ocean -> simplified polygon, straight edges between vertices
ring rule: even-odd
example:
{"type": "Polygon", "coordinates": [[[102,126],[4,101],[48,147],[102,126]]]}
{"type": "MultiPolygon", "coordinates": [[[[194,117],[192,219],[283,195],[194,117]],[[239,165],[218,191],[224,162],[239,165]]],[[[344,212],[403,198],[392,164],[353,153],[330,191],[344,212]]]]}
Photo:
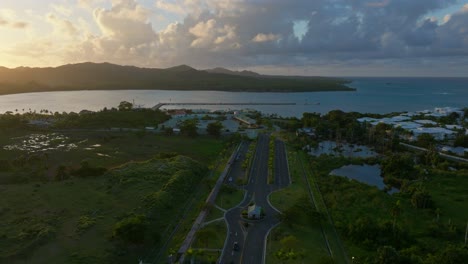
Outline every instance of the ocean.
{"type": "MultiPolygon", "coordinates": [[[[345,111],[355,111],[365,113],[385,113],[423,110],[446,106],[457,107],[468,107],[468,78],[347,78],[353,81],[348,85],[358,90],[354,92],[318,92],[296,93],[260,93],[205,91],[132,90],[48,92],[19,94],[0,96],[0,112],[10,111],[19,113],[44,109],[61,112],[78,112],[84,109],[93,111],[117,106],[123,100],[132,102],[143,107],[151,107],[161,102],[185,103],[204,102],[216,103],[275,102],[296,103],[296,105],[270,106],[196,106],[192,107],[212,110],[248,108],[255,109],[270,114],[276,114],[286,117],[301,117],[303,112],[311,112],[326,113],[331,110],[338,109],[345,111]]],[[[181,108],[173,106],[169,108],[181,108]]]]}

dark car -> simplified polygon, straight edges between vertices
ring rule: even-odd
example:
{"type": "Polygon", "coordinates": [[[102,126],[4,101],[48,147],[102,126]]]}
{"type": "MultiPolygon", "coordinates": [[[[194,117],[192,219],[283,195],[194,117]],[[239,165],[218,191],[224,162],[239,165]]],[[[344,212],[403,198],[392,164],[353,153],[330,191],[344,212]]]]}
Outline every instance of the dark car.
{"type": "Polygon", "coordinates": [[[240,249],[239,243],[238,245],[238,242],[234,242],[233,248],[236,252],[237,251],[240,249]]]}

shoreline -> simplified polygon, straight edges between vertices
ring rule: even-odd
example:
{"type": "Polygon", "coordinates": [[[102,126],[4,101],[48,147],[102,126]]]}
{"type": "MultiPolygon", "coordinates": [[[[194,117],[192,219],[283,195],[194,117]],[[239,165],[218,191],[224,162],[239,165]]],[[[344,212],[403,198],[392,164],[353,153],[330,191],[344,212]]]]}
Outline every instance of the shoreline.
{"type": "Polygon", "coordinates": [[[207,92],[211,91],[216,92],[241,93],[277,93],[281,94],[288,93],[304,93],[327,92],[356,92],[358,88],[346,87],[348,88],[326,89],[303,89],[305,90],[297,89],[288,90],[282,89],[270,89],[264,90],[252,89],[254,90],[246,89],[227,90],[217,89],[179,89],[149,89],[141,88],[131,89],[127,88],[103,89],[85,89],[81,88],[73,89],[47,89],[39,91],[32,90],[30,91],[26,91],[6,92],[0,91],[0,96],[20,94],[26,94],[56,92],[68,92],[91,91],[163,91],[186,92],[207,92]]]}

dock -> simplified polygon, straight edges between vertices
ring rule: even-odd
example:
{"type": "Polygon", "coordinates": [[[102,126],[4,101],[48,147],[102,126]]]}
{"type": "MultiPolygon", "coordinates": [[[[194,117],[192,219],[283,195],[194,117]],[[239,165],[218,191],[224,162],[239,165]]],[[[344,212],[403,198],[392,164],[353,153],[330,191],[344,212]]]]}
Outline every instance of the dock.
{"type": "Polygon", "coordinates": [[[218,102],[220,103],[206,102],[178,103],[168,102],[170,103],[166,103],[162,102],[164,103],[159,103],[153,107],[151,108],[154,110],[160,109],[161,107],[166,106],[204,106],[211,105],[232,106],[247,106],[262,105],[277,106],[284,105],[282,106],[289,105],[297,105],[297,103],[285,102],[287,103],[279,102],[248,102],[240,103],[236,102],[230,103],[226,103],[218,102]]]}

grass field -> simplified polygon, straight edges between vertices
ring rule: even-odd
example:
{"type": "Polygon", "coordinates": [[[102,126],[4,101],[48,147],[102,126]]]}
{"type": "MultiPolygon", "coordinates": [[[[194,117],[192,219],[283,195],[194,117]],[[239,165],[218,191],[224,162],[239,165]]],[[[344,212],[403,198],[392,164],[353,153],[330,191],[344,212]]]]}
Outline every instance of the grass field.
{"type": "Polygon", "coordinates": [[[209,212],[205,220],[205,222],[208,222],[217,219],[222,218],[224,215],[224,211],[221,210],[215,207],[212,207],[209,212]]]}
{"type": "Polygon", "coordinates": [[[2,247],[0,253],[3,259],[8,259],[10,263],[23,263],[22,258],[29,263],[48,263],[52,259],[58,263],[82,263],[80,258],[95,263],[108,263],[110,259],[118,263],[125,263],[131,259],[143,254],[147,249],[144,244],[126,252],[116,252],[115,243],[111,240],[113,226],[118,220],[135,213],[148,213],[148,219],[151,224],[151,228],[148,232],[154,235],[159,235],[172,217],[177,213],[179,204],[183,203],[185,199],[168,189],[164,192],[172,196],[172,203],[174,207],[165,207],[164,213],[160,212],[156,218],[149,213],[163,205],[152,203],[147,206],[146,201],[161,190],[168,179],[188,168],[194,168],[192,163],[186,168],[178,162],[172,163],[154,161],[143,165],[130,163],[131,169],[143,177],[157,177],[153,179],[142,179],[127,177],[129,172],[125,172],[123,177],[116,182],[116,175],[112,172],[105,176],[86,179],[72,179],[60,182],[53,182],[45,184],[26,184],[2,186],[2,192],[5,196],[0,203],[2,214],[0,231],[2,235],[1,243],[2,247]],[[144,169],[137,169],[146,166],[154,167],[168,166],[167,175],[163,172],[151,175],[144,169]],[[114,259],[119,254],[123,255],[114,259]]]}
{"type": "MultiPolygon", "coordinates": [[[[68,151],[47,150],[47,155],[41,154],[41,165],[23,170],[28,173],[41,166],[49,169],[43,171],[49,176],[40,179],[32,177],[21,183],[0,185],[1,200],[0,205],[0,262],[11,263],[130,263],[151,253],[166,236],[165,230],[181,212],[190,197],[185,194],[189,193],[181,183],[186,182],[190,184],[189,189],[205,188],[208,193],[210,185],[206,168],[214,168],[215,160],[223,150],[225,143],[220,140],[206,137],[192,138],[148,134],[144,135],[126,132],[107,133],[99,132],[63,132],[69,142],[74,143],[78,146],[68,151]],[[113,237],[113,228],[118,221],[134,214],[145,214],[149,229],[144,242],[125,246],[113,237]],[[72,168],[77,167],[85,159],[92,166],[102,166],[110,170],[103,176],[82,178],[73,177],[57,182],[53,177],[55,168],[60,164],[72,168]],[[160,154],[170,152],[185,155],[194,158],[178,158],[147,160],[160,154]],[[178,181],[192,173],[196,173],[187,181],[178,181]]],[[[0,144],[4,146],[18,143],[18,138],[32,133],[41,134],[46,132],[0,130],[0,144]]],[[[18,150],[6,150],[2,148],[0,152],[0,160],[14,160],[21,155],[28,156],[27,152],[18,150]]],[[[14,175],[15,169],[0,172],[0,178],[14,175]]],[[[194,206],[197,213],[199,208],[194,206]]]]}
{"type": "Polygon", "coordinates": [[[225,185],[224,184],[221,188],[220,192],[216,200],[216,204],[222,208],[227,210],[237,205],[243,200],[245,193],[245,191],[241,190],[225,185]]]}
{"type": "Polygon", "coordinates": [[[220,222],[215,222],[205,226],[200,229],[197,233],[194,243],[192,244],[192,248],[200,248],[217,249],[221,249],[223,248],[226,237],[227,228],[224,221],[218,221],[220,222]]]}
{"type": "MultiPolygon", "coordinates": [[[[65,132],[57,134],[66,137],[65,144],[77,146],[68,150],[48,150],[40,152],[29,153],[15,149],[11,150],[0,149],[0,160],[13,162],[21,157],[36,157],[41,162],[39,170],[35,165],[35,174],[40,174],[41,178],[52,180],[57,173],[57,168],[62,165],[69,170],[79,167],[83,161],[87,161],[91,166],[111,168],[130,161],[141,161],[151,158],[159,153],[172,152],[191,157],[207,165],[212,165],[213,160],[223,148],[223,141],[208,137],[199,137],[194,139],[181,136],[166,136],[147,133],[143,135],[133,132],[65,132]]],[[[21,131],[0,131],[0,144],[5,145],[20,145],[26,134],[43,135],[49,135],[54,132],[21,131]]],[[[25,178],[38,178],[38,176],[22,175],[29,169],[22,167],[17,170],[12,170],[13,174],[20,174],[25,178]]],[[[0,181],[9,183],[8,173],[0,172],[0,181]]],[[[39,142],[32,144],[31,148],[52,142],[39,142]]]]}
{"type": "MultiPolygon", "coordinates": [[[[285,263],[275,256],[278,251],[285,248],[281,240],[288,236],[293,236],[298,239],[298,244],[294,251],[303,253],[302,263],[317,263],[327,256],[327,248],[322,234],[321,227],[319,223],[312,225],[298,225],[290,226],[282,223],[270,232],[267,248],[267,263],[285,263]]],[[[307,195],[306,183],[303,178],[302,173],[302,169],[298,159],[298,153],[289,151],[288,154],[292,184],[286,188],[270,194],[270,202],[279,210],[283,212],[289,209],[289,207],[302,198],[307,195]]],[[[312,207],[312,203],[309,205],[312,207]]]]}

